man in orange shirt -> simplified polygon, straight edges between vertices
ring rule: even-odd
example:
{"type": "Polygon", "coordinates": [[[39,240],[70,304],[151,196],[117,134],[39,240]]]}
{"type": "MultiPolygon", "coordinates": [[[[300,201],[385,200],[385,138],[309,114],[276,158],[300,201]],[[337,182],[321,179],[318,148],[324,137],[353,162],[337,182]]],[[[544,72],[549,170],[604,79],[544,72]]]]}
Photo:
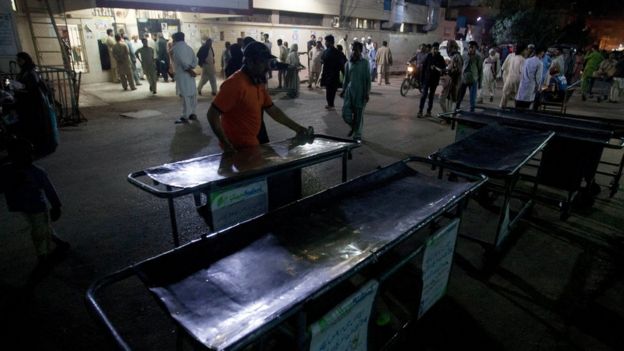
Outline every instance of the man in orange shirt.
{"type": "Polygon", "coordinates": [[[313,133],[312,127],[306,128],[300,125],[287,116],[281,109],[274,105],[266,87],[267,76],[270,60],[275,58],[264,44],[257,42],[253,42],[246,47],[244,52],[243,67],[224,81],[217,95],[214,99],[207,113],[208,120],[214,133],[218,138],[224,151],[233,152],[237,149],[261,144],[258,138],[262,122],[262,110],[266,111],[274,120],[296,132],[298,137],[311,137],[313,133]]]}

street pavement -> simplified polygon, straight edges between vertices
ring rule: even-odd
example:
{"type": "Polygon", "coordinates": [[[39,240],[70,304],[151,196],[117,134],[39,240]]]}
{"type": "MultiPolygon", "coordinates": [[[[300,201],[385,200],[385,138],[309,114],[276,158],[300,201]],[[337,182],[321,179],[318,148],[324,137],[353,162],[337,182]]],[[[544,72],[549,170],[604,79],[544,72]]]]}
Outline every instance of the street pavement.
{"type": "MultiPolygon", "coordinates": [[[[157,96],[150,94],[146,83],[136,91],[123,92],[120,86],[107,83],[82,86],[82,112],[89,122],[61,129],[61,143],[55,154],[36,162],[48,171],[63,201],[63,216],[54,226],[59,236],[71,242],[71,252],[44,277],[34,280],[35,254],[28,235],[19,233],[24,224],[0,202],[0,309],[4,326],[0,330],[7,350],[112,350],[112,343],[85,307],[84,298],[88,286],[99,277],[173,248],[166,203],[130,185],[125,179],[129,173],[173,161],[220,152],[217,140],[204,117],[211,101],[209,84],[199,100],[199,121],[186,125],[173,125],[182,108],[173,83],[159,83],[157,96]],[[147,110],[146,118],[126,118],[120,114],[147,110]]],[[[489,273],[482,270],[484,248],[460,237],[447,295],[394,346],[399,350],[441,350],[470,349],[501,350],[619,350],[624,344],[624,261],[624,196],[621,190],[612,199],[604,186],[592,208],[575,213],[566,221],[560,221],[557,206],[538,202],[529,218],[519,222],[511,249],[489,273]]],[[[399,95],[400,76],[391,78],[391,85],[373,86],[370,102],[366,108],[362,148],[355,149],[348,165],[349,179],[413,155],[426,156],[454,141],[454,131],[434,118],[415,119],[419,95],[411,90],[406,98],[399,95]]],[[[175,349],[175,328],[136,278],[114,286],[102,298],[123,334],[137,349],[164,350],[175,349]]],[[[275,95],[274,102],[300,124],[313,127],[317,133],[346,137],[349,129],[340,116],[341,99],[337,98],[338,111],[326,111],[323,89],[308,90],[303,83],[299,99],[275,95]]],[[[340,160],[335,160],[303,170],[304,192],[308,195],[340,183],[340,160]]],[[[191,197],[176,200],[181,241],[186,243],[209,231],[195,210],[191,197]]],[[[584,102],[576,95],[570,102],[569,113],[622,118],[622,104],[584,102]]],[[[498,214],[471,204],[465,214],[462,230],[477,232],[491,225],[498,214]]],[[[270,140],[281,140],[293,136],[292,132],[266,117],[270,140]]],[[[611,152],[606,157],[616,162],[622,153],[611,152]]],[[[497,95],[493,104],[484,104],[493,108],[501,98],[497,95]]],[[[600,177],[598,182],[608,185],[609,179],[600,177]]],[[[440,112],[436,98],[433,113],[440,112]]]]}

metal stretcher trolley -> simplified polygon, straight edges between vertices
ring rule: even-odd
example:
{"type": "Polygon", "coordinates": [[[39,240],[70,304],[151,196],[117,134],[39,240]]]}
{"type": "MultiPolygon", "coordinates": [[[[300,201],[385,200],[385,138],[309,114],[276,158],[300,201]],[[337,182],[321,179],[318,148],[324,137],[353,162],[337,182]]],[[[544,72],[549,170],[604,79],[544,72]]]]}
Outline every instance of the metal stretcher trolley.
{"type": "Polygon", "coordinates": [[[589,98],[591,99],[595,97],[597,102],[605,101],[608,100],[609,95],[611,87],[613,83],[613,78],[589,78],[592,79],[592,83],[590,83],[591,88],[589,94],[589,98]]]}
{"type": "MultiPolygon", "coordinates": [[[[530,197],[514,215],[511,208],[511,201],[516,185],[520,178],[520,170],[539,152],[544,149],[555,133],[505,127],[496,124],[492,124],[482,128],[431,155],[430,158],[468,173],[487,175],[489,180],[487,186],[480,188],[481,199],[486,198],[488,206],[490,197],[487,190],[491,189],[504,194],[503,202],[500,208],[495,234],[492,240],[486,240],[467,234],[462,235],[488,246],[487,248],[493,248],[493,252],[500,252],[504,243],[516,221],[524,215],[533,205],[533,197],[538,186],[539,178],[539,170],[534,182],[533,191],[530,197]]],[[[444,171],[442,166],[440,172],[444,171]]]]}
{"type": "Polygon", "coordinates": [[[624,139],[614,140],[614,132],[612,128],[606,125],[580,120],[566,119],[559,117],[514,110],[502,110],[486,109],[481,112],[471,112],[461,111],[457,113],[440,115],[441,118],[452,120],[452,128],[458,123],[457,136],[469,134],[486,125],[496,123],[506,126],[542,131],[552,131],[556,134],[541,154],[540,173],[540,184],[569,192],[565,200],[549,198],[560,205],[562,219],[568,218],[571,212],[573,202],[581,192],[584,205],[592,205],[596,193],[600,191],[595,182],[595,178],[604,148],[622,149],[624,145],[624,139]]]}
{"type": "MultiPolygon", "coordinates": [[[[467,197],[486,181],[485,177],[468,175],[455,170],[458,177],[452,181],[437,177],[430,167],[435,161],[412,158],[396,163],[220,232],[204,236],[173,250],[121,270],[94,283],[87,292],[87,304],[122,348],[130,349],[98,300],[98,292],[136,275],[176,325],[181,334],[197,347],[213,350],[237,350],[261,342],[275,333],[288,330],[289,342],[275,349],[306,350],[319,339],[310,335],[323,328],[342,311],[342,306],[320,325],[311,322],[324,318],[327,303],[335,305],[337,291],[357,291],[375,284],[381,286],[400,268],[405,268],[418,256],[422,257],[421,290],[413,293],[421,298],[418,316],[445,294],[456,241],[459,219],[467,197]]],[[[366,331],[368,327],[368,314],[363,313],[357,319],[366,331]]]]}
{"type": "MultiPolygon", "coordinates": [[[[616,140],[624,140],[624,118],[612,118],[591,116],[570,114],[567,113],[563,114],[539,113],[550,117],[555,116],[560,118],[576,120],[588,129],[600,129],[609,128],[613,133],[612,138],[616,140]]],[[[612,179],[608,187],[610,191],[610,197],[612,197],[618,192],[624,168],[624,152],[620,152],[620,156],[616,158],[620,161],[616,162],[612,160],[605,159],[604,154],[601,160],[598,169],[596,173],[612,179]]]]}
{"type": "Polygon", "coordinates": [[[342,157],[342,182],[347,180],[347,161],[352,149],[360,146],[355,141],[316,134],[310,143],[294,138],[243,149],[233,154],[216,154],[167,164],[132,173],[127,177],[130,183],[155,196],[167,199],[168,203],[174,245],[179,247],[179,238],[174,199],[189,194],[193,194],[196,206],[202,206],[202,194],[207,197],[204,214],[211,228],[220,229],[262,214],[270,210],[301,198],[301,177],[299,173],[301,168],[342,157]]]}

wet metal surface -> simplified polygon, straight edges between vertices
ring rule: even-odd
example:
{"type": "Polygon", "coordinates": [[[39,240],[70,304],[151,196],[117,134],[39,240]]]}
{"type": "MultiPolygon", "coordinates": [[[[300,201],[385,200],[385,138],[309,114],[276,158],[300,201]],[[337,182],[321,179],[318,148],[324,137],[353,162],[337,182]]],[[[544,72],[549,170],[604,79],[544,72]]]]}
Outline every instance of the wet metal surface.
{"type": "Polygon", "coordinates": [[[243,149],[231,154],[215,154],[163,165],[147,169],[146,173],[152,179],[164,185],[180,188],[190,188],[229,178],[241,176],[313,157],[320,157],[324,155],[343,151],[355,147],[353,143],[337,141],[316,137],[312,143],[302,143],[294,138],[243,149]]]}
{"type": "Polygon", "coordinates": [[[490,124],[467,137],[448,146],[433,154],[432,156],[446,163],[460,165],[487,175],[506,175],[513,174],[544,146],[553,135],[553,132],[541,132],[514,128],[504,127],[497,124],[490,124]]]}
{"type": "Polygon", "coordinates": [[[465,181],[452,182],[424,176],[400,162],[394,165],[312,197],[269,216],[262,221],[254,221],[196,242],[191,243],[164,255],[148,260],[137,266],[141,276],[152,292],[166,307],[173,318],[195,338],[210,348],[217,349],[228,348],[260,329],[278,321],[317,292],[354,273],[363,266],[374,261],[386,250],[412,235],[415,231],[448,209],[482,183],[465,181]],[[229,247],[229,253],[216,257],[215,247],[229,247]]]}
{"type": "Polygon", "coordinates": [[[558,117],[512,110],[504,110],[486,109],[481,112],[476,112],[472,113],[463,111],[458,115],[453,118],[459,121],[471,123],[486,124],[498,123],[504,125],[529,129],[547,131],[554,131],[558,137],[581,140],[602,144],[607,144],[613,135],[613,128],[603,123],[558,117]]]}

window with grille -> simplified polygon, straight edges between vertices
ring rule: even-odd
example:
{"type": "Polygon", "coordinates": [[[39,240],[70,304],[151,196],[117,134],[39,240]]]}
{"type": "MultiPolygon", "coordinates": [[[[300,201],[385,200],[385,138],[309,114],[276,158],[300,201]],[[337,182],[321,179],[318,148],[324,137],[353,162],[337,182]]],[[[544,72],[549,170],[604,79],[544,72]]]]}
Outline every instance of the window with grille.
{"type": "Polygon", "coordinates": [[[374,20],[358,18],[356,18],[352,20],[352,24],[354,24],[354,27],[358,29],[374,29],[375,22],[374,20]]]}
{"type": "Polygon", "coordinates": [[[87,73],[89,70],[84,44],[83,31],[82,25],[69,24],[67,25],[58,25],[59,36],[63,45],[62,48],[66,53],[72,69],[77,72],[87,73]]]}

